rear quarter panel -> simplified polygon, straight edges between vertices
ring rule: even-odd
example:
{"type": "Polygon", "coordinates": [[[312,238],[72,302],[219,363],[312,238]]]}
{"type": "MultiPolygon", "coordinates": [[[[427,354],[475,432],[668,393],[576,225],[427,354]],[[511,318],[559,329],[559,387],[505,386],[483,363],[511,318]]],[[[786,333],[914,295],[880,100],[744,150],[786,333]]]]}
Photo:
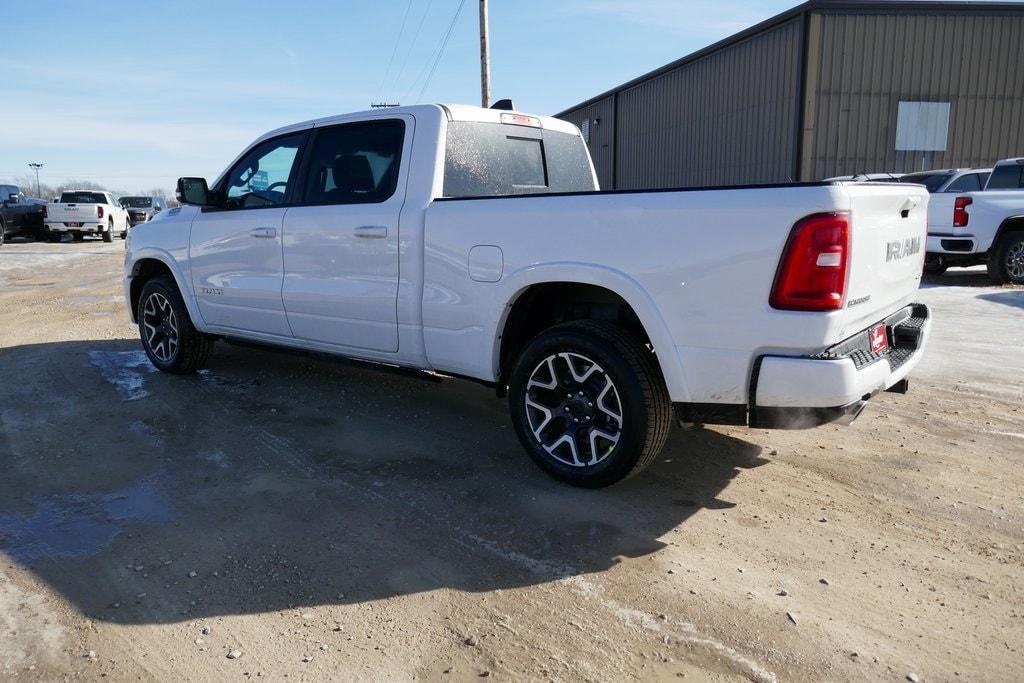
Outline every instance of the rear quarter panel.
{"type": "Polygon", "coordinates": [[[772,352],[814,352],[841,338],[846,328],[842,313],[810,313],[774,311],[768,302],[779,259],[791,229],[799,219],[813,213],[850,210],[849,192],[840,184],[719,190],[588,194],[563,196],[436,201],[426,210],[423,312],[424,344],[433,367],[493,381],[497,375],[500,330],[511,304],[531,284],[554,281],[587,282],[616,291],[632,305],[653,342],[674,401],[746,402],[750,367],[756,354],[772,352]],[[496,282],[476,282],[469,278],[468,253],[476,245],[498,246],[504,259],[501,278],[496,282]]]}

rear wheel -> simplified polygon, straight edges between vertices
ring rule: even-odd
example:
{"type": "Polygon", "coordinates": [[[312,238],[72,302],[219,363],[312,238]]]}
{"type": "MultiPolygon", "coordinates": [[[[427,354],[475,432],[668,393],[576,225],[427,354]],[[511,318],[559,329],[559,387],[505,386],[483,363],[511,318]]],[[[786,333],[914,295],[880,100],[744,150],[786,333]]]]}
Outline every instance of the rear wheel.
{"type": "Polygon", "coordinates": [[[4,222],[0,219],[0,247],[5,243],[5,226],[4,222]]]}
{"type": "Polygon", "coordinates": [[[162,371],[175,374],[190,374],[203,367],[212,348],[213,341],[195,328],[175,283],[168,277],[161,276],[149,280],[143,287],[136,313],[140,335],[144,350],[155,367],[162,371]]]}
{"type": "Polygon", "coordinates": [[[993,250],[987,267],[990,278],[997,283],[1024,284],[1024,231],[1014,231],[1003,235],[993,250]]]}
{"type": "Polygon", "coordinates": [[[633,334],[613,324],[592,321],[579,321],[554,326],[530,341],[511,371],[509,400],[512,420],[520,440],[533,460],[549,474],[569,484],[591,488],[604,487],[641,471],[652,462],[665,444],[671,422],[671,402],[652,353],[633,334]]]}
{"type": "Polygon", "coordinates": [[[107,229],[102,234],[103,241],[109,243],[113,241],[113,233],[114,225],[113,218],[109,218],[107,229]]]}

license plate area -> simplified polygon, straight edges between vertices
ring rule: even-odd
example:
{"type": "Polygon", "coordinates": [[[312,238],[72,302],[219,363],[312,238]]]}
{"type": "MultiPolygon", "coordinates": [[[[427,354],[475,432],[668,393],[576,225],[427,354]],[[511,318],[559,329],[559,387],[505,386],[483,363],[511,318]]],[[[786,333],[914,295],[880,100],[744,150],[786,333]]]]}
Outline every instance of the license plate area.
{"type": "Polygon", "coordinates": [[[65,224],[69,227],[82,227],[83,223],[81,222],[68,222],[65,224]]]}
{"type": "Polygon", "coordinates": [[[869,349],[871,353],[880,355],[888,351],[889,345],[887,328],[885,324],[878,324],[868,330],[869,349]]]}

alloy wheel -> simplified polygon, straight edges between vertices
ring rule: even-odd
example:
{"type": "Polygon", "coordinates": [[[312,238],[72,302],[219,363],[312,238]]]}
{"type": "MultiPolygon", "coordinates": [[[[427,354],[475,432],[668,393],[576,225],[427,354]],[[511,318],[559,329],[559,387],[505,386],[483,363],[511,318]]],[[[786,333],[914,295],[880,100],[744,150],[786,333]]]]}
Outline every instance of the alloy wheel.
{"type": "Polygon", "coordinates": [[[165,363],[172,361],[178,349],[178,325],[174,311],[168,298],[160,292],[152,292],[146,300],[143,310],[143,326],[146,336],[146,343],[149,349],[158,360],[165,363]]]}
{"type": "Polygon", "coordinates": [[[548,356],[539,363],[530,375],[525,394],[525,408],[530,430],[541,447],[553,458],[566,465],[577,467],[594,466],[610,456],[622,435],[623,412],[621,399],[614,381],[598,363],[582,354],[571,352],[562,352],[548,356]]]}
{"type": "Polygon", "coordinates": [[[1019,241],[1012,245],[1007,252],[1006,259],[1006,269],[1007,273],[1013,280],[1017,281],[1024,280],[1024,241],[1019,241]]]}

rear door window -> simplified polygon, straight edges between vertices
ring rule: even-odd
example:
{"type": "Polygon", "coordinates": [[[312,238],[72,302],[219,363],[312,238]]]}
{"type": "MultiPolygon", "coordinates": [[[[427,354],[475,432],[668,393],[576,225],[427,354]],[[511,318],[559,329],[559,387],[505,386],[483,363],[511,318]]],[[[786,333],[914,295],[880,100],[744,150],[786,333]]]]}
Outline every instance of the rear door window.
{"type": "Polygon", "coordinates": [[[302,202],[309,204],[347,204],[384,202],[395,193],[404,139],[405,126],[402,120],[385,120],[334,126],[317,131],[313,144],[302,202]]]}
{"type": "Polygon", "coordinates": [[[987,185],[985,189],[989,190],[1008,189],[1019,189],[1024,187],[1024,164],[1006,164],[994,168],[987,185]]]}

